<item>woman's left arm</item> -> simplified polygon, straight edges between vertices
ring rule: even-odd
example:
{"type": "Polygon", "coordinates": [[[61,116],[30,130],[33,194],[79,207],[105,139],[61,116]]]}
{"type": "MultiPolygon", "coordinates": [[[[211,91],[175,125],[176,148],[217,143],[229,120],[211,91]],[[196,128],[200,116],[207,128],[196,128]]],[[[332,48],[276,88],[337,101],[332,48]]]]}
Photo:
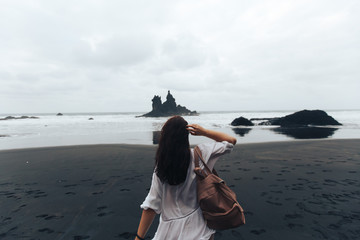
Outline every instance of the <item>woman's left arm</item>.
{"type": "MultiPolygon", "coordinates": [[[[137,234],[140,238],[144,239],[146,234],[150,227],[156,215],[156,212],[153,210],[149,208],[145,210],[143,210],[141,218],[137,232],[137,234]]],[[[137,237],[136,236],[135,240],[142,240],[137,237]]]]}

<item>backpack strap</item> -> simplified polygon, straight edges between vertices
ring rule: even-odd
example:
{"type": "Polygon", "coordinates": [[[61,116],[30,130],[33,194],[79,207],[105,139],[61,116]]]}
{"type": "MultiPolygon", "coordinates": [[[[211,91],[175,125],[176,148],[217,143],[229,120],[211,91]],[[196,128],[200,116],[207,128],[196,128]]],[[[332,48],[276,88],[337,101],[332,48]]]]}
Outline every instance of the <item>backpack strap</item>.
{"type": "Polygon", "coordinates": [[[205,162],[203,158],[200,150],[198,146],[197,145],[194,149],[195,166],[195,170],[194,170],[197,175],[203,178],[204,178],[213,173],[216,175],[217,175],[217,173],[214,168],[213,171],[211,171],[205,162]],[[204,167],[204,169],[201,169],[200,166],[199,162],[200,163],[199,159],[201,160],[204,167]]]}

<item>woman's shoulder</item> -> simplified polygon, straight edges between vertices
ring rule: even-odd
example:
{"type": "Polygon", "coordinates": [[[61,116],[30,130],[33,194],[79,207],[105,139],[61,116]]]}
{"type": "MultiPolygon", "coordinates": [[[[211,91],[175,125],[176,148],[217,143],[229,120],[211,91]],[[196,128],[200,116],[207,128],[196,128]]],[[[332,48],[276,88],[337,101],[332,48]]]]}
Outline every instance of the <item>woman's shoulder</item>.
{"type": "Polygon", "coordinates": [[[226,141],[219,142],[213,141],[215,142],[202,143],[198,145],[197,145],[201,151],[201,152],[206,153],[215,153],[231,151],[233,149],[234,145],[226,141]]]}

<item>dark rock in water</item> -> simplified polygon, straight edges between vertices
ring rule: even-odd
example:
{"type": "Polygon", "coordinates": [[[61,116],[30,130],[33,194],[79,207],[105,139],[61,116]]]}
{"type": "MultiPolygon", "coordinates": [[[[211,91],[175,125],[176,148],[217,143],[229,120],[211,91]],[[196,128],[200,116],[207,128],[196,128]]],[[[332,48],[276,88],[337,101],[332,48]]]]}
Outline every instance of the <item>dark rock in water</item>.
{"type": "Polygon", "coordinates": [[[88,120],[95,120],[93,118],[89,118],[88,120]]]}
{"type": "Polygon", "coordinates": [[[199,114],[195,111],[191,111],[186,108],[186,107],[179,105],[176,104],[175,98],[171,95],[170,91],[168,91],[167,100],[163,103],[162,103],[161,97],[155,95],[153,99],[152,100],[152,111],[141,116],[139,117],[165,117],[177,115],[197,115],[199,114]]]}
{"type": "Polygon", "coordinates": [[[267,120],[271,120],[274,118],[251,118],[250,121],[261,121],[259,120],[263,121],[267,120]]]}
{"type": "Polygon", "coordinates": [[[271,130],[277,133],[286,135],[287,136],[297,139],[316,139],[327,138],[333,135],[337,129],[337,128],[317,127],[310,127],[304,126],[306,127],[280,127],[272,129],[271,130]]]}
{"type": "Polygon", "coordinates": [[[57,116],[63,116],[63,114],[62,113],[58,113],[58,114],[55,115],[57,116]]]}
{"type": "Polygon", "coordinates": [[[235,119],[231,122],[232,127],[233,126],[254,126],[254,124],[249,120],[243,117],[240,117],[235,119]]]}
{"type": "Polygon", "coordinates": [[[272,124],[280,119],[281,118],[267,118],[263,120],[267,120],[267,121],[259,123],[258,125],[274,125],[276,124],[272,124]]]}
{"type": "Polygon", "coordinates": [[[233,130],[235,134],[240,135],[242,137],[243,137],[247,134],[253,129],[251,128],[232,128],[232,130],[233,130]]]}
{"type": "Polygon", "coordinates": [[[341,125],[340,123],[330,116],[324,111],[320,110],[305,110],[297,112],[293,114],[288,115],[284,117],[270,119],[269,121],[261,123],[260,125],[279,125],[283,127],[287,127],[315,125],[319,126],[334,125],[341,125]]]}
{"type": "Polygon", "coordinates": [[[8,135],[1,135],[0,133],[0,137],[11,137],[8,135]]]}
{"type": "Polygon", "coordinates": [[[39,119],[39,117],[31,116],[32,117],[26,116],[16,117],[10,116],[8,116],[4,118],[0,118],[0,120],[11,120],[26,119],[39,119]]]}
{"type": "Polygon", "coordinates": [[[22,116],[20,117],[15,119],[39,119],[39,117],[31,116],[32,117],[26,116],[22,116]]]}

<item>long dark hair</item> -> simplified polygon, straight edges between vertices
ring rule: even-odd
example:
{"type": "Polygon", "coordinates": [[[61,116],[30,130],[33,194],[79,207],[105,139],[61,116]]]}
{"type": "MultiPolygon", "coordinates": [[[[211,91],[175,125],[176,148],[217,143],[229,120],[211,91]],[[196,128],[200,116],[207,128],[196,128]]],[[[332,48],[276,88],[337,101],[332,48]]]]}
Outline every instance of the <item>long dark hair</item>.
{"type": "Polygon", "coordinates": [[[190,157],[189,134],[187,128],[188,123],[182,117],[178,116],[174,116],[167,121],[162,128],[161,133],[159,144],[156,155],[155,172],[162,182],[165,182],[171,185],[178,185],[186,180],[187,172],[190,161],[190,157]]]}

